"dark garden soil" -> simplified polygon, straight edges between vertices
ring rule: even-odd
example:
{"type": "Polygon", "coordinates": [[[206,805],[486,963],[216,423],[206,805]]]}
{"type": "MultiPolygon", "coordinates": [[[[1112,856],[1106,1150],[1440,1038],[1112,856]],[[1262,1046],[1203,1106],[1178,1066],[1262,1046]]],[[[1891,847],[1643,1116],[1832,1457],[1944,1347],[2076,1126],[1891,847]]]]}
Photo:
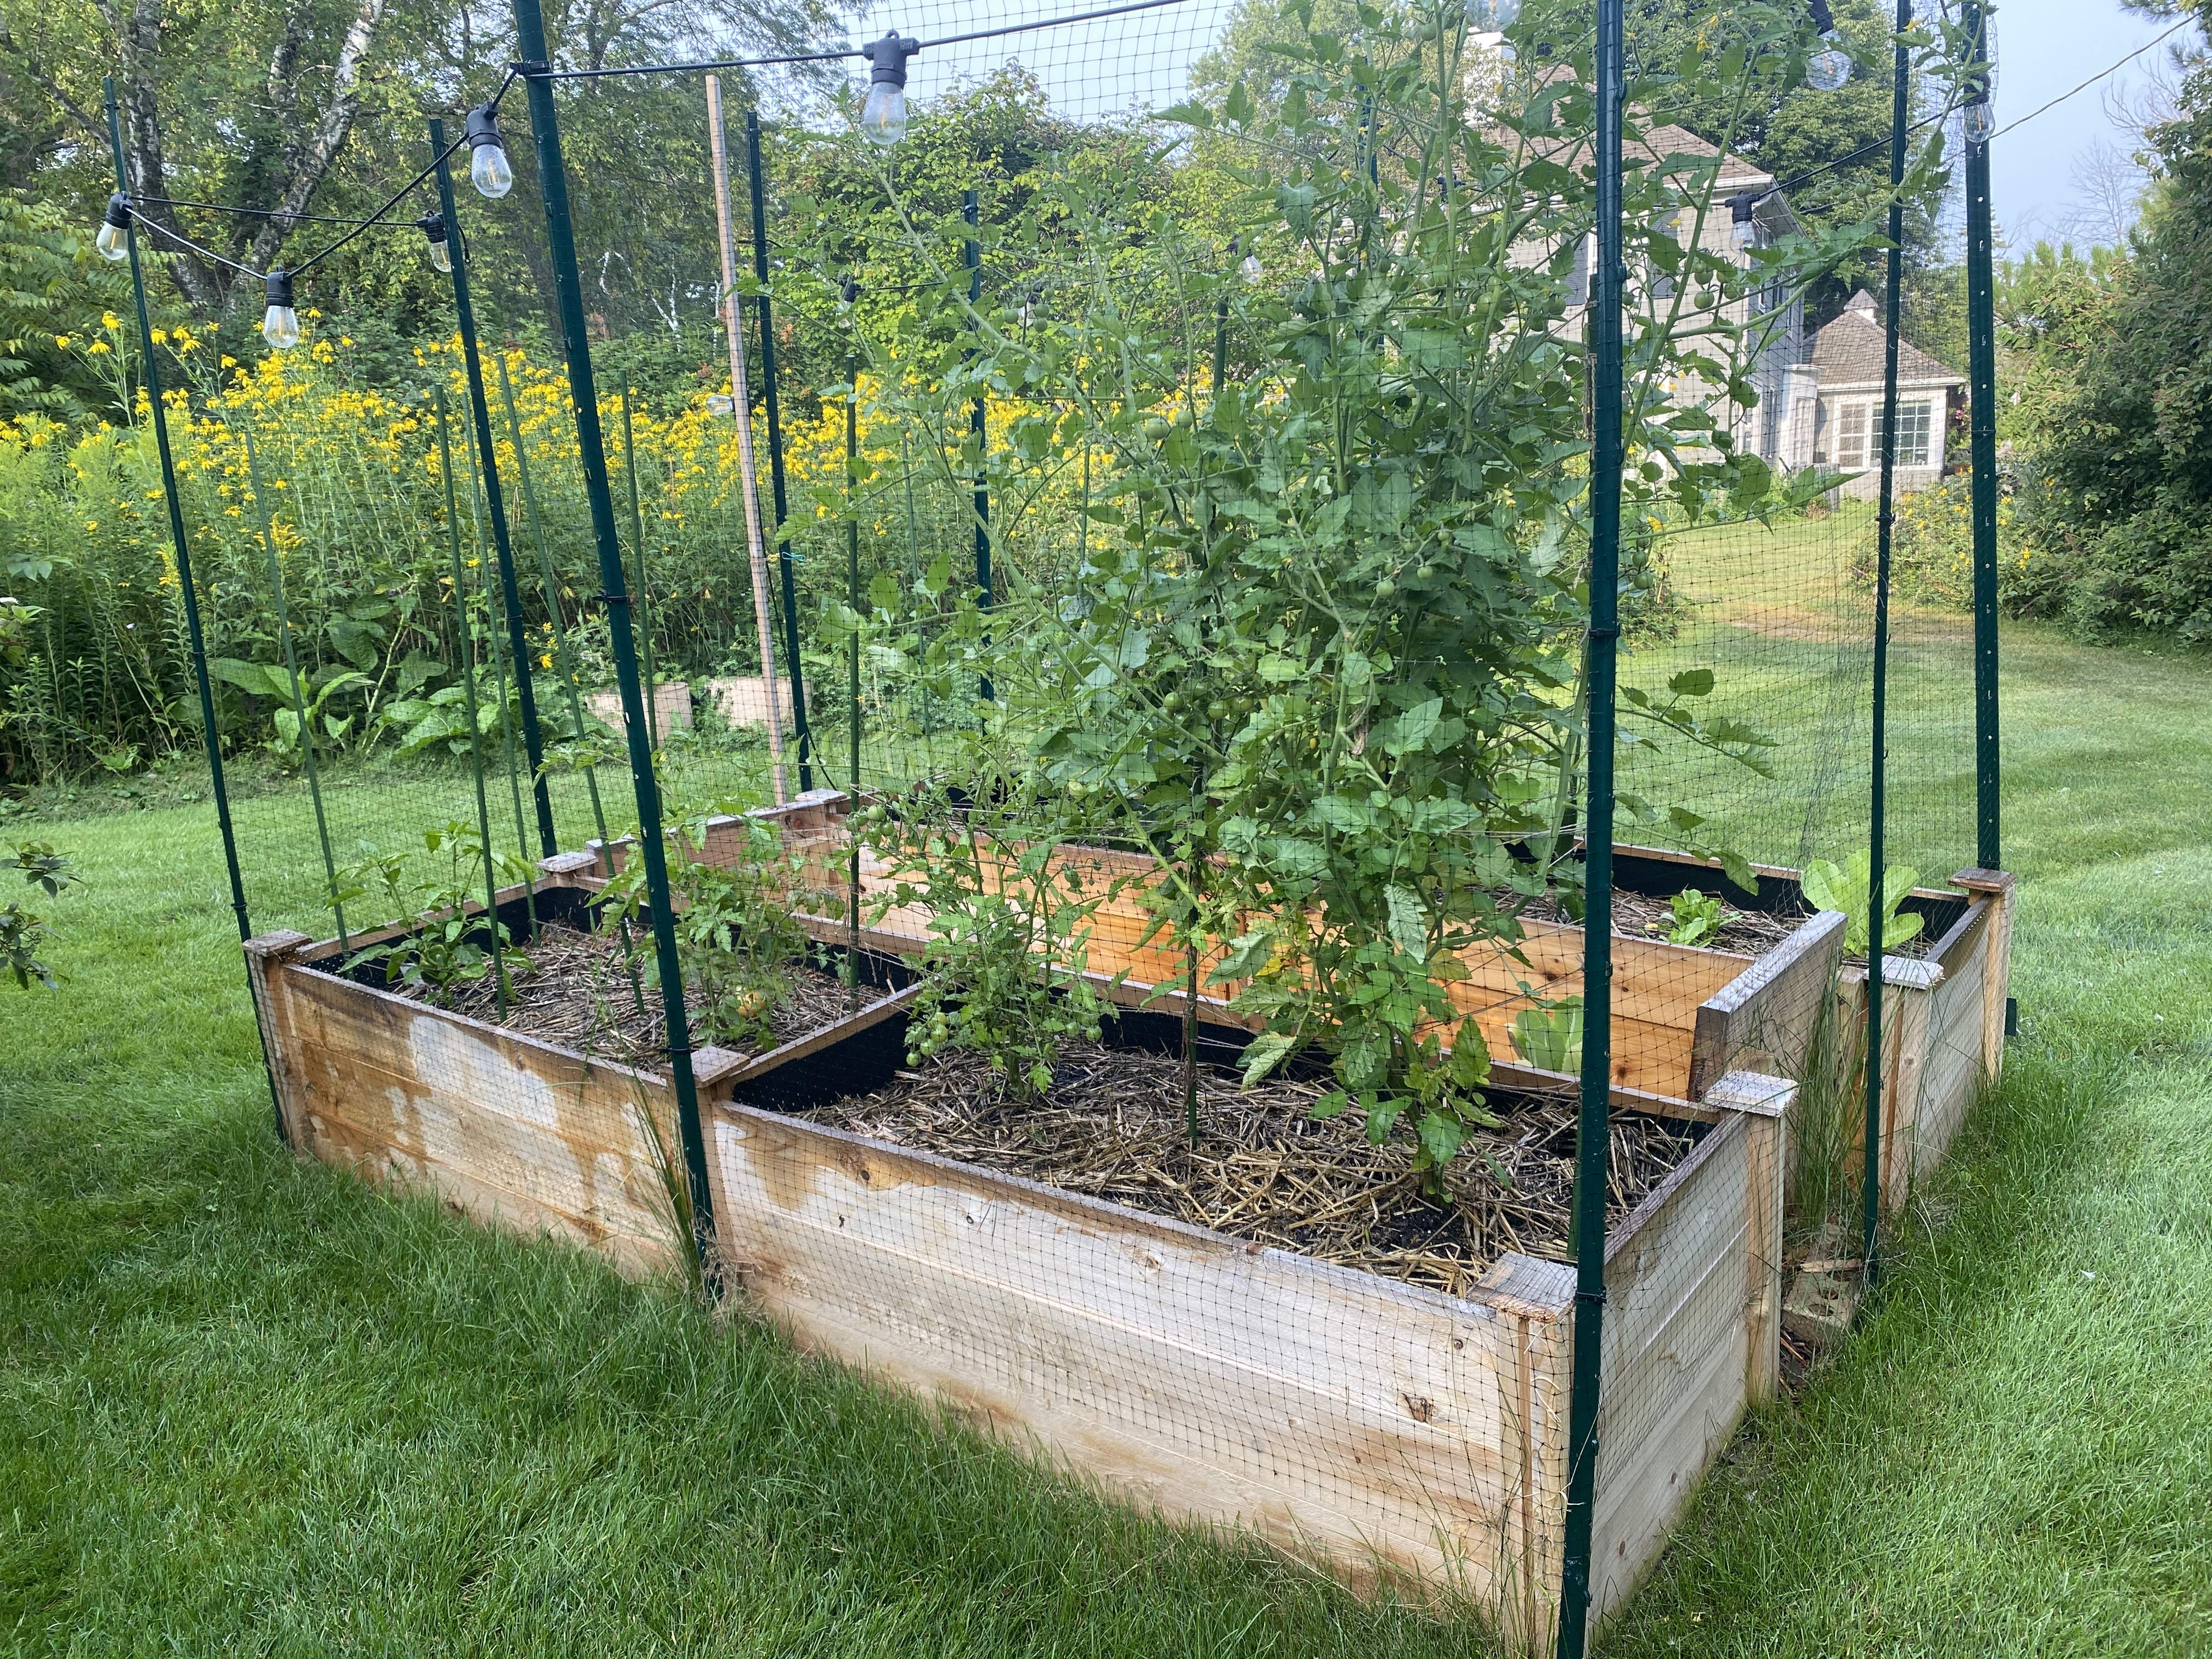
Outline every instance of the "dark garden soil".
{"type": "MultiPolygon", "coordinates": [[[[659,978],[649,940],[639,940],[633,984],[631,962],[615,931],[586,932],[556,923],[518,943],[530,965],[526,972],[510,971],[506,1018],[501,1020],[497,990],[490,976],[457,992],[444,1004],[454,1012],[561,1047],[623,1064],[665,1069],[666,1060],[659,978]]],[[[707,1001],[696,987],[687,985],[686,1005],[695,1043],[752,1056],[810,1034],[843,1018],[853,1006],[848,988],[837,975],[803,964],[786,969],[787,993],[765,1011],[772,1042],[763,1042],[759,1032],[712,1031],[708,1027],[707,1001]]],[[[863,1006],[885,994],[862,985],[859,1000],[863,1006]]],[[[393,990],[419,1000],[433,1000],[419,990],[393,986],[393,990]]]]}
{"type": "MultiPolygon", "coordinates": [[[[1565,1259],[1572,1190],[1575,1103],[1571,1094],[1493,1097],[1501,1127],[1476,1132],[1446,1172],[1449,1204],[1424,1199],[1404,1135],[1381,1147],[1370,1144],[1358,1113],[1316,1121],[1310,1112],[1328,1084],[1273,1079],[1246,1092],[1235,1073],[1207,1065],[1199,1067],[1200,1143],[1189,1146],[1180,1059],[1088,1042],[1066,1048],[1042,1101],[1014,1101],[985,1058],[954,1050],[900,1073],[890,1086],[805,1113],[812,1121],[1457,1295],[1467,1294],[1493,1261],[1508,1250],[1565,1259]]],[[[1607,1220],[1622,1218],[1690,1150],[1686,1127],[1644,1118],[1615,1118],[1607,1220]]]]}
{"type": "MultiPolygon", "coordinates": [[[[1760,911],[1740,911],[1723,902],[1721,927],[1717,934],[1700,942],[1698,947],[1755,957],[1787,939],[1807,920],[1804,915],[1780,915],[1760,911]]],[[[1615,890],[1613,931],[1622,936],[1665,940],[1675,923],[1669,900],[1615,890]]],[[[1579,926],[1555,901],[1547,897],[1528,902],[1520,913],[1527,920],[1579,926]]]]}

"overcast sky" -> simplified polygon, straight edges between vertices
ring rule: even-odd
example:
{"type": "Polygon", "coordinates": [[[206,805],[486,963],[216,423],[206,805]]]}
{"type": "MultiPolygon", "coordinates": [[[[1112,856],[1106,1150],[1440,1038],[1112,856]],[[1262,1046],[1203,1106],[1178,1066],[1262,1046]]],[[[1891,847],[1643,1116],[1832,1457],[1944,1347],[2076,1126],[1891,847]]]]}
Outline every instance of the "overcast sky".
{"type": "MultiPolygon", "coordinates": [[[[2110,242],[2114,208],[2104,183],[2136,143],[2126,125],[2129,106],[2138,106],[2153,88],[2169,48],[2162,45],[2136,58],[2118,73],[1997,138],[1992,148],[1994,208],[2001,233],[2012,246],[2024,246],[2039,237],[2110,242]]],[[[2172,27],[2172,20],[2148,19],[2125,11],[2116,0],[2002,0],[1995,24],[1998,70],[1995,104],[1999,124],[2014,121],[2099,72],[2172,27]]],[[[2193,27],[2173,38],[2176,42],[2199,38],[2193,27]]]]}
{"type": "MultiPolygon", "coordinates": [[[[2126,159],[2137,142],[2126,123],[2157,82],[2170,48],[2163,45],[2132,60],[2123,70],[1997,138],[1993,152],[1994,206],[2004,244],[2021,249],[2041,237],[2085,243],[2114,241],[2135,185],[2126,159]]],[[[1184,70],[1222,27],[1236,0],[1182,0],[1158,10],[986,40],[926,53],[914,63],[910,92],[925,98],[1018,57],[1042,79],[1054,102],[1079,117],[1137,106],[1160,107],[1182,96],[1184,70]]],[[[1999,122],[2015,121],[2107,68],[2172,26],[2172,21],[2130,15],[2115,0],[1997,0],[1995,26],[1998,71],[1996,98],[1999,122]]],[[[859,0],[848,11],[858,35],[873,36],[892,23],[921,38],[1092,10],[1111,0],[859,0]]],[[[2200,39],[2194,25],[2174,40],[2200,39]]]]}

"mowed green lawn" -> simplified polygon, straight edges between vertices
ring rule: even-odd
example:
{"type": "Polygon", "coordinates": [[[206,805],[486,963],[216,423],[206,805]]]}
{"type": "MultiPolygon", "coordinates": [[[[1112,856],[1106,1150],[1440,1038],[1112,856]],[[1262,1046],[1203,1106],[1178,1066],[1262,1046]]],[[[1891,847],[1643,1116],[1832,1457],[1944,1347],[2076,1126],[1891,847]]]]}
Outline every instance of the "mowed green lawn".
{"type": "MultiPolygon", "coordinates": [[[[1355,1600],[1255,1548],[1176,1532],[1126,1514],[836,1372],[561,1249],[496,1238],[292,1159],[277,1148],[205,805],[7,827],[67,846],[94,884],[58,905],[60,994],[0,993],[0,1644],[21,1653],[629,1652],[839,1655],[1460,1655],[1480,1650],[1471,1631],[1355,1600]]],[[[2025,1030],[1945,1181],[1898,1232],[1892,1274],[1860,1336],[1803,1397],[1749,1425],[1660,1567],[1601,1650],[1621,1655],[2199,1654],[2212,1650],[2212,875],[2204,802],[2212,793],[2212,669],[2202,660],[2083,647],[2019,629],[2007,641],[2008,860],[2024,878],[2015,977],[2025,1030]]],[[[317,854],[302,801],[258,803],[264,839],[292,874],[260,920],[311,924],[317,854]]],[[[348,819],[396,834],[419,797],[358,793],[348,819]]]]}

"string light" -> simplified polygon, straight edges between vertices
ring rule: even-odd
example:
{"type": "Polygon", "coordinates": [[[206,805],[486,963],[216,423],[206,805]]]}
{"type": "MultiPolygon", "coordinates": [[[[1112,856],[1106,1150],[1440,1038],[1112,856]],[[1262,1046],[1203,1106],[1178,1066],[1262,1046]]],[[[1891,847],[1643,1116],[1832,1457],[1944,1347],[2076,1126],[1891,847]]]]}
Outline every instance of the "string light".
{"type": "Polygon", "coordinates": [[[890,148],[904,138],[909,127],[906,92],[907,61],[922,49],[919,40],[900,36],[894,28],[881,40],[864,45],[860,52],[872,64],[871,83],[860,117],[860,128],[862,137],[881,148],[890,148]]]}
{"type": "Polygon", "coordinates": [[[264,337],[273,349],[284,350],[296,346],[301,339],[301,326],[294,304],[292,273],[279,268],[270,272],[265,280],[266,307],[262,328],[264,337]]]}
{"type": "Polygon", "coordinates": [[[453,268],[447,227],[442,211],[432,210],[414,222],[427,238],[428,259],[434,269],[441,273],[450,273],[453,268]]]}
{"type": "Polygon", "coordinates": [[[108,261],[120,261],[127,257],[129,250],[129,214],[125,197],[120,192],[114,192],[108,199],[95,243],[98,252],[108,261]]]}
{"type": "Polygon", "coordinates": [[[486,198],[496,200],[507,195],[513,187],[514,175],[492,104],[486,102],[471,108],[466,118],[464,137],[471,149],[471,177],[472,184],[486,198]]]}
{"type": "Polygon", "coordinates": [[[1807,81],[1813,88],[1824,91],[1838,90],[1850,80],[1854,68],[1853,59],[1842,49],[1840,33],[1834,24],[1827,0],[1809,0],[1809,9],[1822,46],[1808,60],[1807,81]]]}

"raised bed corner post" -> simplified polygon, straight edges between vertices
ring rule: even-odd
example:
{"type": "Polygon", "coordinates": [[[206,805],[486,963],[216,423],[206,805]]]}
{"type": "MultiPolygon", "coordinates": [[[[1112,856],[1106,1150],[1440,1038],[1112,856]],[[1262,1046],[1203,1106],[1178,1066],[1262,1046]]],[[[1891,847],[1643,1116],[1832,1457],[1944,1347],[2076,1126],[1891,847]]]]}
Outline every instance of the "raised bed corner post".
{"type": "MultiPolygon", "coordinates": [[[[203,737],[234,910],[241,945],[252,938],[229,804],[189,543],[171,448],[134,217],[125,233],[145,386],[161,474],[201,714],[203,737]]],[[[117,190],[127,198],[131,192],[113,77],[104,77],[105,107],[117,190]]],[[[289,1146],[290,1141],[249,966],[248,981],[279,1139],[289,1146]]]]}
{"type": "MultiPolygon", "coordinates": [[[[793,556],[785,532],[787,510],[783,440],[777,391],[777,368],[769,286],[770,272],[766,231],[763,177],[757,111],[746,112],[746,143],[756,276],[759,289],[757,307],[762,343],[762,391],[769,442],[771,481],[788,677],[801,792],[812,790],[812,747],[805,706],[793,556]]],[[[763,675],[773,672],[764,665],[763,675]]]]}
{"type": "MultiPolygon", "coordinates": [[[[978,446],[973,492],[975,566],[980,609],[988,615],[994,605],[992,561],[987,461],[988,441],[986,403],[980,392],[971,402],[971,428],[978,446]]],[[[969,273],[969,301],[972,311],[981,301],[980,243],[972,236],[963,242],[963,257],[969,273]]],[[[971,228],[979,224],[979,193],[971,188],[963,193],[963,217],[971,228]]],[[[994,687],[988,672],[980,678],[980,700],[988,702],[994,700],[994,687]]]]}
{"type": "MultiPolygon", "coordinates": [[[[1996,356],[1993,313],[1993,238],[1989,140],[1967,138],[1966,161],[1966,264],[1970,385],[1970,429],[1976,708],[1977,862],[1984,870],[2001,870],[1997,602],[1996,434],[1996,356]]],[[[1981,5],[1969,3],[1963,10],[1972,66],[1978,74],[1987,61],[1986,21],[1981,5]]]]}
{"type": "Polygon", "coordinates": [[[1589,319],[1592,380],[1591,547],[1589,574],[1588,765],[1583,1033],[1573,1224],[1577,1275],[1558,1659],[1581,1659],[1586,1648],[1592,1589],[1594,1516],[1604,1311],[1607,1192],[1609,1163],[1611,934],[1614,796],[1614,711],[1623,435],[1623,318],[1626,272],[1622,252],[1622,148],[1625,0],[1596,0],[1595,80],[1596,289],[1589,319]]]}
{"type": "Polygon", "coordinates": [[[646,723],[619,538],[599,414],[544,27],[538,0],[514,0],[513,11],[540,178],[550,262],[583,472],[611,632],[639,824],[637,853],[644,863],[696,1258],[709,1295],[719,1295],[721,1279],[714,1245],[715,1226],[666,866],[665,836],[652,747],[646,723]]]}
{"type": "Polygon", "coordinates": [[[1885,365],[1876,533],[1877,551],[1872,670],[1866,1066],[1862,1231],[1863,1276],[1869,1287],[1878,1280],[1883,1068],[1882,1039],[1886,862],[1887,704],[1902,273],[1903,185],[1911,86],[1909,53],[1903,38],[1912,22],[1911,0],[1897,0],[1895,19],[1898,43],[1894,48],[1885,315],[1885,365]]]}
{"type": "Polygon", "coordinates": [[[435,171],[441,209],[446,227],[458,331],[460,336],[471,419],[508,637],[508,656],[514,664],[526,758],[530,770],[542,857],[551,857],[561,852],[544,766],[544,748],[502,489],[497,471],[495,442],[481,368],[480,354],[469,283],[466,246],[457,213],[446,153],[444,122],[433,117],[428,125],[432,151],[441,158],[435,171]]]}

